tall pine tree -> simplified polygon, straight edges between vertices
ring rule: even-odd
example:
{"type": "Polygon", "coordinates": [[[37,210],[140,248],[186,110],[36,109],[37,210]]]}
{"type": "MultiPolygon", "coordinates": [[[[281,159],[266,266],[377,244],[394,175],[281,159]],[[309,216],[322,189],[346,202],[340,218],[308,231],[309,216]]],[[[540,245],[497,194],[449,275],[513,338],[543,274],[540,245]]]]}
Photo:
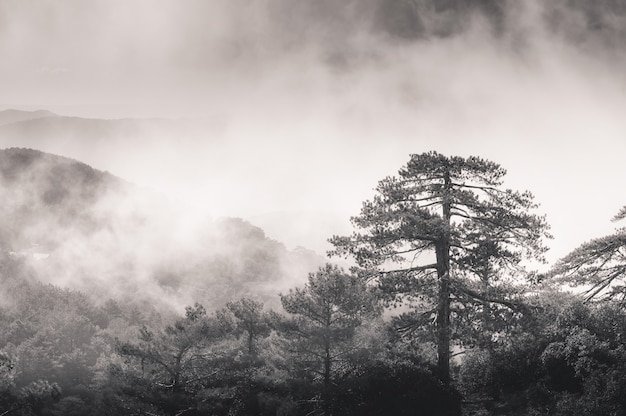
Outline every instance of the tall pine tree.
{"type": "Polygon", "coordinates": [[[473,307],[477,304],[494,303],[515,309],[516,304],[502,295],[487,290],[491,284],[501,274],[519,266],[523,258],[540,259],[546,250],[542,239],[549,237],[545,218],[531,213],[536,207],[531,192],[518,192],[502,188],[502,179],[507,172],[497,164],[477,157],[447,157],[436,152],[412,155],[407,165],[400,170],[397,177],[388,177],[379,182],[374,198],[363,203],[360,215],[352,218],[353,224],[359,231],[348,237],[335,236],[330,241],[335,247],[331,254],[353,257],[361,268],[373,273],[382,290],[397,302],[409,302],[415,299],[422,310],[419,315],[423,324],[433,323],[437,348],[439,377],[446,386],[450,381],[451,304],[465,302],[462,307],[473,307]]]}

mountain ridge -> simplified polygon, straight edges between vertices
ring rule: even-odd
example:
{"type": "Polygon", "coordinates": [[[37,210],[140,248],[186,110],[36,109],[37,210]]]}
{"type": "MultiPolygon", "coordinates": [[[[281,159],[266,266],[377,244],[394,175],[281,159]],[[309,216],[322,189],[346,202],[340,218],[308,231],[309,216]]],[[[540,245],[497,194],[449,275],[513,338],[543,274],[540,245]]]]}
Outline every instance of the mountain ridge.
{"type": "Polygon", "coordinates": [[[59,117],[59,115],[48,110],[43,109],[30,111],[21,110],[13,109],[8,109],[4,110],[0,110],[0,126],[25,121],[37,119],[42,118],[55,117],[59,117]]]}
{"type": "Polygon", "coordinates": [[[175,307],[201,301],[216,308],[245,295],[277,306],[278,293],[304,280],[307,274],[323,263],[323,259],[314,252],[301,249],[289,250],[280,242],[270,239],[261,228],[239,218],[202,219],[195,224],[186,223],[185,213],[176,209],[165,197],[153,194],[107,172],[97,170],[82,162],[33,149],[12,148],[0,150],[0,191],[5,202],[1,208],[0,248],[29,257],[41,280],[99,296],[107,292],[111,298],[136,296],[164,301],[175,307]]]}

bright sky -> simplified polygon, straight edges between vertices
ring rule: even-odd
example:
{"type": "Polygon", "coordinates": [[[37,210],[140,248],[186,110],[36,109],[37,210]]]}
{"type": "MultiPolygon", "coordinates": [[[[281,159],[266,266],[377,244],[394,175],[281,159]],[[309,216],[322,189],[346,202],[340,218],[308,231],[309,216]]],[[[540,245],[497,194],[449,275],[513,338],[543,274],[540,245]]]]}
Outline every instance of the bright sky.
{"type": "Polygon", "coordinates": [[[559,258],[585,240],[608,233],[616,226],[609,221],[626,202],[622,182],[626,175],[623,159],[626,148],[626,81],[622,52],[602,43],[573,42],[540,23],[538,5],[532,1],[521,2],[510,31],[497,40],[480,21],[457,37],[398,43],[365,25],[372,1],[347,0],[338,17],[330,2],[322,2],[331,12],[313,10],[305,0],[270,0],[263,2],[232,0],[40,1],[0,0],[0,108],[47,109],[66,115],[90,117],[197,117],[215,121],[212,129],[185,139],[152,132],[149,141],[118,141],[100,152],[48,142],[45,150],[79,159],[90,165],[190,202],[204,214],[245,217],[291,247],[301,245],[324,251],[328,236],[351,232],[347,217],[358,213],[362,201],[371,197],[377,181],[394,173],[407,162],[410,154],[434,150],[451,155],[477,155],[498,162],[509,171],[507,186],[533,191],[553,230],[551,261],[559,258]]]}

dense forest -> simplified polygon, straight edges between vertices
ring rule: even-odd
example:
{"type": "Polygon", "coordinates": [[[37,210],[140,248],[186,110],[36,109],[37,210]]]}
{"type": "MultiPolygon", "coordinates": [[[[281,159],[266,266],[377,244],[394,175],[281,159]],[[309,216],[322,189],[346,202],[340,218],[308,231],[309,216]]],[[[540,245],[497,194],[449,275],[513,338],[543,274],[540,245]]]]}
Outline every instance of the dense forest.
{"type": "MultiPolygon", "coordinates": [[[[506,170],[496,163],[477,157],[445,156],[436,152],[413,154],[396,175],[381,179],[372,197],[352,219],[354,234],[329,238],[334,248],[325,260],[305,250],[290,251],[252,225],[236,219],[217,220],[206,228],[193,230],[193,244],[174,249],[176,221],[163,221],[175,214],[167,207],[156,218],[140,216],[143,208],[166,204],[157,197],[146,194],[117,210],[128,196],[147,192],[78,162],[26,149],[7,149],[0,153],[0,187],[3,196],[0,265],[0,415],[366,415],[626,415],[625,228],[617,228],[613,234],[586,242],[555,264],[546,265],[544,257],[550,240],[549,226],[531,192],[507,189],[503,184],[506,170]],[[139,248],[138,232],[155,244],[139,248]],[[169,246],[157,240],[170,236],[169,246]],[[155,223],[164,228],[154,234],[155,223]]],[[[626,217],[625,207],[612,219],[618,222],[626,217]]]]}

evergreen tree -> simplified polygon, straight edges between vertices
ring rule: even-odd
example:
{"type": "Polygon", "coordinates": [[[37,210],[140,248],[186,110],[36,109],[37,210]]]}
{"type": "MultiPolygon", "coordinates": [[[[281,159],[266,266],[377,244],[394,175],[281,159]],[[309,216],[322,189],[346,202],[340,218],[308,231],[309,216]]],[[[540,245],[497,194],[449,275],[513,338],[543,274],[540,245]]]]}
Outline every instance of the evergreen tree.
{"type": "Polygon", "coordinates": [[[129,395],[172,415],[178,414],[182,411],[196,410],[202,401],[198,396],[220,373],[220,365],[227,351],[214,351],[211,347],[229,333],[230,328],[212,316],[208,316],[205,309],[198,303],[191,307],[186,307],[186,317],[168,326],[162,331],[153,331],[145,327],[141,330],[139,342],[120,343],[117,347],[118,353],[126,359],[128,366],[124,375],[130,381],[126,389],[129,395]]]}
{"type": "Polygon", "coordinates": [[[248,298],[244,298],[234,302],[227,303],[227,310],[234,316],[234,334],[238,337],[245,334],[246,347],[246,351],[250,358],[255,358],[258,354],[258,342],[263,338],[268,337],[271,331],[269,314],[263,310],[264,304],[248,298]]]}
{"type": "Polygon", "coordinates": [[[518,266],[523,258],[541,259],[546,249],[542,241],[548,234],[545,219],[530,212],[537,207],[530,192],[519,192],[502,188],[502,180],[506,171],[497,164],[477,157],[447,157],[435,152],[412,155],[407,165],[400,170],[397,177],[388,177],[379,182],[374,199],[364,202],[360,215],[352,218],[353,225],[361,231],[346,237],[335,236],[330,240],[336,248],[331,254],[353,256],[358,265],[377,279],[383,291],[391,301],[417,304],[421,311],[413,313],[419,324],[435,323],[439,378],[447,386],[450,380],[451,301],[466,303],[458,308],[473,307],[467,299],[500,304],[513,309],[516,305],[501,294],[494,294],[471,283],[476,280],[491,284],[493,273],[518,266]]]}
{"type": "Polygon", "coordinates": [[[376,317],[380,312],[376,300],[364,282],[357,277],[346,273],[336,266],[328,264],[309,276],[308,282],[303,289],[292,290],[286,295],[280,295],[284,309],[295,316],[295,320],[285,325],[285,333],[292,340],[291,349],[296,355],[298,361],[317,378],[322,379],[322,406],[325,415],[331,415],[330,393],[337,374],[341,372],[342,364],[346,363],[347,356],[357,347],[354,342],[357,329],[368,319],[376,317]]]}

